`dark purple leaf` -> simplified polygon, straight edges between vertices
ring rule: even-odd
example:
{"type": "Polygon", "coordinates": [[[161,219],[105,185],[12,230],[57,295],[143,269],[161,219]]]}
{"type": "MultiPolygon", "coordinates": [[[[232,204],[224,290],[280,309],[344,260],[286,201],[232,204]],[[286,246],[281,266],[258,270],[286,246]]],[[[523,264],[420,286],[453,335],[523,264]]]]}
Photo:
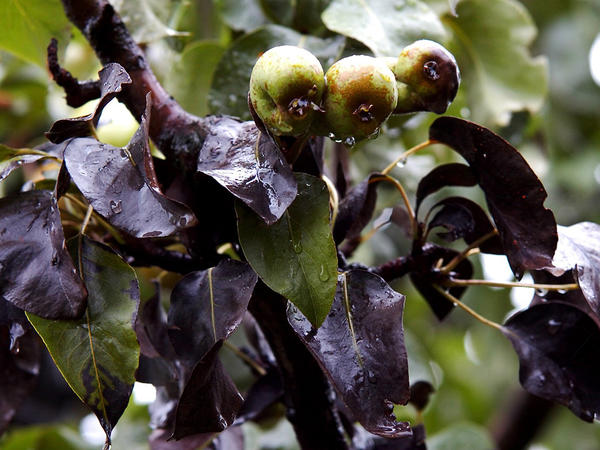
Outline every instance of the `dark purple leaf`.
{"type": "Polygon", "coordinates": [[[419,411],[423,411],[426,407],[429,402],[430,395],[435,391],[435,389],[432,384],[426,381],[417,381],[410,386],[410,397],[409,402],[419,411]]]}
{"type": "Polygon", "coordinates": [[[362,270],[353,270],[339,275],[336,294],[331,311],[321,326],[316,331],[299,311],[292,307],[288,311],[288,320],[298,335],[309,348],[357,420],[371,433],[389,437],[398,437],[411,433],[407,423],[397,422],[393,414],[393,404],[406,404],[409,398],[408,369],[402,323],[404,296],[394,291],[378,276],[362,270]]]}
{"type": "Polygon", "coordinates": [[[281,399],[283,395],[283,388],[279,371],[273,367],[265,375],[260,377],[250,388],[246,395],[243,405],[239,412],[238,416],[236,420],[236,425],[249,420],[255,420],[259,419],[266,409],[281,399]]]}
{"type": "MultiPolygon", "coordinates": [[[[435,204],[432,209],[442,206],[430,222],[428,227],[443,226],[448,230],[448,233],[438,233],[439,236],[449,241],[453,241],[459,238],[463,238],[468,245],[480,238],[493,232],[495,229],[487,215],[479,205],[468,199],[463,197],[448,197],[435,204]]],[[[503,254],[502,244],[498,235],[491,237],[479,246],[482,252],[498,254],[503,254]]]]}
{"type": "Polygon", "coordinates": [[[541,182],[518,151],[503,139],[486,128],[461,119],[450,117],[440,117],[432,124],[429,134],[431,139],[437,140],[451,147],[466,159],[486,197],[490,212],[495,222],[511,267],[517,278],[521,278],[525,270],[535,270],[550,266],[557,242],[556,224],[553,213],[543,206],[547,194],[541,182]]]}
{"type": "MultiPolygon", "coordinates": [[[[450,312],[455,305],[434,288],[434,285],[442,283],[446,277],[441,274],[436,268],[440,260],[442,260],[442,265],[446,264],[459,253],[457,251],[427,243],[419,254],[413,256],[414,265],[410,275],[411,281],[427,302],[439,320],[443,320],[450,312]]],[[[465,259],[453,269],[453,277],[463,279],[471,279],[473,272],[472,264],[466,259],[465,259]]],[[[448,292],[457,298],[460,298],[465,290],[465,287],[451,287],[448,292]]]]}
{"type": "Polygon", "coordinates": [[[292,171],[282,154],[270,138],[258,130],[253,122],[240,122],[228,117],[224,117],[211,127],[199,155],[197,170],[213,178],[253,210],[268,224],[276,222],[295,198],[297,193],[297,184],[292,171]]]}
{"type": "Polygon", "coordinates": [[[371,219],[374,211],[377,198],[377,194],[376,190],[377,182],[370,182],[374,177],[381,176],[378,174],[372,174],[350,190],[340,203],[333,231],[334,240],[338,244],[345,239],[352,239],[358,237],[363,229],[371,219]]]}
{"type": "Polygon", "coordinates": [[[30,191],[0,199],[0,296],[21,309],[49,319],[72,319],[81,316],[85,310],[87,293],[84,285],[77,273],[66,247],[56,198],[48,191],[30,191]]]}
{"type": "Polygon", "coordinates": [[[243,403],[243,399],[232,380],[227,374],[217,356],[223,342],[221,339],[205,354],[204,358],[197,363],[188,379],[177,406],[173,433],[173,437],[177,439],[194,434],[210,432],[221,432],[231,425],[235,419],[236,415],[243,403]]]}
{"type": "Polygon", "coordinates": [[[167,316],[161,304],[158,293],[141,303],[136,319],[135,328],[138,341],[140,345],[140,352],[144,355],[151,358],[162,357],[169,359],[175,358],[175,353],[168,336],[167,316]]]}
{"type": "Polygon", "coordinates": [[[73,139],[65,151],[65,163],[74,182],[89,203],[93,206],[94,210],[104,217],[114,226],[136,237],[162,237],[171,235],[187,227],[194,225],[197,221],[191,210],[184,205],[163,195],[156,184],[155,177],[149,157],[145,118],[140,128],[126,149],[119,149],[90,138],[73,139]]]}
{"type": "Polygon", "coordinates": [[[425,436],[425,429],[423,425],[418,425],[412,429],[412,433],[398,438],[387,438],[374,435],[361,428],[357,428],[352,438],[352,450],[426,450],[425,436]]]}
{"type": "Polygon", "coordinates": [[[122,84],[131,84],[131,79],[123,67],[117,63],[109,63],[99,71],[99,76],[101,93],[100,100],[96,108],[94,113],[81,117],[58,120],[52,126],[50,130],[46,133],[46,137],[53,143],[60,143],[70,138],[90,136],[94,127],[96,127],[103,109],[106,105],[122,91],[122,84]]]}
{"type": "Polygon", "coordinates": [[[223,260],[217,267],[188,274],[175,286],[171,295],[171,305],[168,316],[169,336],[178,355],[185,360],[197,362],[214,346],[217,341],[227,339],[242,321],[255,285],[258,278],[255,272],[245,263],[233,260],[223,260]]]}
{"type": "Polygon", "coordinates": [[[477,180],[474,175],[470,167],[459,163],[450,163],[436,167],[420,180],[417,188],[416,197],[416,213],[417,215],[422,202],[426,197],[434,193],[447,186],[473,186],[477,184],[477,180]]]}
{"type": "Polygon", "coordinates": [[[600,414],[600,387],[597,378],[600,368],[600,360],[597,356],[600,345],[600,330],[596,322],[583,311],[573,305],[557,302],[549,302],[536,305],[514,315],[506,323],[504,333],[511,342],[519,357],[520,365],[519,376],[522,386],[529,392],[537,396],[563,404],[585,421],[592,422],[596,414],[600,414]]]}
{"type": "Polygon", "coordinates": [[[35,386],[39,372],[41,353],[41,346],[39,338],[27,320],[23,312],[0,298],[0,436],[4,432],[23,401],[35,386]]]}
{"type": "Polygon", "coordinates": [[[314,176],[319,177],[323,174],[324,154],[324,144],[325,138],[322,136],[311,136],[304,146],[298,158],[293,165],[294,171],[307,173],[314,176]]]}

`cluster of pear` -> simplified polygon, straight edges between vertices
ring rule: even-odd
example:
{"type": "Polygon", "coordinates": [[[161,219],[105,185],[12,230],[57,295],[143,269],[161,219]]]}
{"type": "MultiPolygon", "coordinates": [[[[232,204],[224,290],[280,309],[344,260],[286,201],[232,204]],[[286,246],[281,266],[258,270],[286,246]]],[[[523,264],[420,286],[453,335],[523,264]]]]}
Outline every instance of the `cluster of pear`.
{"type": "Polygon", "coordinates": [[[439,114],[444,112],[455,97],[461,79],[456,61],[452,54],[438,43],[427,40],[419,40],[404,48],[398,57],[377,58],[363,55],[350,56],[337,61],[325,73],[318,59],[307,50],[292,46],[281,46],[272,48],[261,55],[252,70],[249,95],[251,106],[264,125],[275,136],[302,136],[308,134],[328,136],[334,139],[358,141],[373,135],[390,115],[422,111],[432,111],[439,114]]]}

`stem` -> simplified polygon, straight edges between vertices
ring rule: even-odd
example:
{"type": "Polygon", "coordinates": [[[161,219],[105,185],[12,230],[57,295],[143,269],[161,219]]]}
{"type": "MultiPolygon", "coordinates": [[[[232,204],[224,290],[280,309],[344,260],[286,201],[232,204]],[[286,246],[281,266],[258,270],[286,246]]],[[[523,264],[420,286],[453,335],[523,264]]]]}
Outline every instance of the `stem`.
{"type": "MultiPolygon", "coordinates": [[[[125,242],[118,231],[109,223],[95,211],[94,217],[108,232],[114,238],[116,242],[120,244],[124,244],[125,242]]],[[[89,206],[75,196],[67,192],[63,197],[68,199],[82,208],[87,210],[89,206]]]]}
{"type": "Polygon", "coordinates": [[[331,226],[333,226],[337,217],[339,206],[339,196],[336,188],[333,183],[326,175],[322,174],[321,178],[325,183],[329,191],[330,199],[330,204],[332,209],[331,222],[331,226]]]}
{"type": "Polygon", "coordinates": [[[482,316],[475,311],[438,285],[432,285],[436,290],[455,305],[459,307],[468,313],[476,319],[482,323],[498,330],[503,333],[505,329],[501,325],[482,316]]]}
{"type": "Polygon", "coordinates": [[[83,235],[85,234],[85,231],[90,221],[93,211],[94,211],[92,206],[90,205],[89,205],[85,216],[81,225],[80,234],[83,235]]]}
{"type": "Polygon", "coordinates": [[[369,184],[379,181],[385,181],[395,186],[400,193],[404,202],[411,225],[411,233],[414,237],[416,235],[418,227],[415,214],[410,203],[410,201],[406,192],[402,185],[399,181],[392,177],[385,174],[381,176],[376,176],[369,180],[369,184]]]}
{"type": "Polygon", "coordinates": [[[234,354],[245,362],[253,368],[258,374],[262,376],[266,375],[266,370],[250,357],[236,346],[230,343],[229,341],[225,340],[224,342],[224,346],[231,350],[234,354]]]}
{"type": "Polygon", "coordinates": [[[451,278],[444,284],[447,286],[479,286],[502,287],[510,288],[514,287],[539,289],[550,290],[574,290],[579,289],[579,285],[577,283],[561,284],[541,284],[533,283],[511,282],[506,282],[486,280],[474,279],[465,280],[451,278]]]}
{"type": "Polygon", "coordinates": [[[493,231],[486,234],[476,240],[467,246],[462,252],[457,255],[444,266],[439,270],[443,273],[446,274],[452,270],[466,258],[472,254],[470,251],[478,247],[483,243],[492,237],[498,234],[498,232],[495,228],[493,231]]]}
{"type": "Polygon", "coordinates": [[[384,169],[380,172],[384,175],[387,175],[398,163],[406,159],[411,155],[431,145],[438,143],[438,141],[430,139],[419,144],[411,148],[403,153],[384,169]]]}

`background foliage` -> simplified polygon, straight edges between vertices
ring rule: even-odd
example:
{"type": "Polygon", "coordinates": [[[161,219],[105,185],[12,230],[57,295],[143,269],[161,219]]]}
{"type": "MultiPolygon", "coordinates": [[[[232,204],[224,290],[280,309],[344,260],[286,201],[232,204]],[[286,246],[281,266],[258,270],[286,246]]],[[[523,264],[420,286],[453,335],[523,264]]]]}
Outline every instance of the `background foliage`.
{"type": "MultiPolygon", "coordinates": [[[[401,47],[424,36],[445,43],[457,57],[463,81],[457,98],[447,114],[471,119],[499,132],[524,154],[550,193],[546,205],[554,211],[558,224],[569,225],[583,220],[600,221],[597,199],[600,193],[600,87],[591,79],[589,53],[599,29],[600,3],[596,0],[517,0],[407,1],[310,0],[284,1],[256,0],[147,0],[136,2],[113,0],[113,4],[122,15],[136,40],[143,43],[156,75],[171,94],[189,111],[196,114],[228,114],[249,118],[246,97],[251,68],[262,49],[283,44],[303,45],[320,59],[325,69],[344,54],[356,53],[395,56],[401,47]]],[[[508,342],[496,332],[485,328],[459,312],[440,324],[407,282],[394,286],[407,297],[404,320],[411,379],[429,380],[437,389],[424,416],[431,448],[492,448],[486,429],[506,405],[507,394],[520,389],[516,377],[518,362],[508,342]]],[[[54,120],[93,112],[94,105],[86,105],[76,111],[66,108],[61,90],[50,81],[45,68],[45,48],[51,37],[58,37],[65,66],[81,79],[94,78],[100,66],[86,42],[68,23],[59,1],[11,1],[0,5],[0,49],[0,142],[15,147],[35,146],[54,120]]],[[[44,370],[48,377],[21,410],[10,432],[0,440],[1,448],[90,448],[90,443],[76,431],[85,412],[50,362],[44,370]],[[48,386],[55,386],[54,398],[48,395],[48,386]]],[[[406,148],[425,139],[434,114],[424,113],[391,119],[379,138],[350,149],[355,182],[373,170],[381,170],[406,148]]],[[[564,408],[556,409],[535,444],[549,448],[595,449],[600,438],[600,427],[583,423],[564,408]]],[[[149,432],[146,406],[131,402],[113,438],[115,448],[145,448],[149,432]]],[[[397,228],[389,227],[361,247],[355,258],[366,263],[382,262],[405,251],[408,242],[397,228]]],[[[98,131],[100,140],[116,146],[126,145],[138,124],[114,101],[103,113],[98,131]]],[[[518,291],[469,289],[464,302],[476,304],[481,314],[500,322],[514,306],[518,291]]],[[[293,433],[283,419],[263,428],[250,424],[243,426],[249,448],[295,448],[293,433]]],[[[456,154],[446,149],[435,147],[411,158],[406,166],[394,170],[406,186],[415,190],[417,181],[436,164],[458,160],[456,154]]],[[[0,186],[1,195],[17,191],[25,180],[40,180],[41,174],[30,169],[14,171],[0,186]]],[[[248,370],[225,349],[220,352],[239,386],[248,386],[248,370]]],[[[144,302],[150,295],[152,279],[160,275],[156,270],[137,270],[144,302]]],[[[502,278],[501,267],[487,258],[476,271],[491,271],[490,279],[502,278]]],[[[395,410],[400,419],[415,420],[416,412],[405,407],[395,410]]],[[[165,299],[177,279],[162,278],[165,299]]],[[[380,195],[379,208],[393,205],[384,195],[380,195]]],[[[232,341],[243,345],[243,337],[234,334],[232,341]]]]}

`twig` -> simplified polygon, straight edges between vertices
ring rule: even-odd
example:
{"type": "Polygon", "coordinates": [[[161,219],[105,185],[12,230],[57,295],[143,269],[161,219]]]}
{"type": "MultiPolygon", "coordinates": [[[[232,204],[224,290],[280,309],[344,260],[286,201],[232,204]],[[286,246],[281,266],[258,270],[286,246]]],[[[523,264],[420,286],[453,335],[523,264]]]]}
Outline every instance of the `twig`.
{"type": "Polygon", "coordinates": [[[384,175],[387,175],[395,167],[402,161],[406,160],[409,156],[431,145],[438,143],[438,141],[434,140],[428,140],[419,144],[404,152],[384,169],[380,172],[384,175]]]}
{"type": "Polygon", "coordinates": [[[492,232],[490,232],[479,238],[466,247],[462,252],[457,255],[444,266],[440,268],[440,272],[447,274],[452,270],[466,258],[472,254],[471,251],[472,250],[479,247],[483,243],[492,237],[498,234],[498,232],[495,228],[492,232]]]}
{"type": "Polygon", "coordinates": [[[384,175],[379,176],[375,176],[369,180],[369,184],[379,181],[385,181],[395,186],[401,195],[404,202],[411,225],[411,234],[415,237],[418,227],[415,214],[407,194],[404,188],[400,182],[394,178],[388,175],[384,175]]]}
{"type": "Polygon", "coordinates": [[[478,286],[501,287],[510,288],[514,287],[525,288],[530,288],[544,290],[566,290],[564,291],[580,289],[578,283],[561,284],[542,284],[518,282],[505,282],[488,280],[474,279],[467,280],[451,278],[445,282],[445,286],[478,286]]]}

